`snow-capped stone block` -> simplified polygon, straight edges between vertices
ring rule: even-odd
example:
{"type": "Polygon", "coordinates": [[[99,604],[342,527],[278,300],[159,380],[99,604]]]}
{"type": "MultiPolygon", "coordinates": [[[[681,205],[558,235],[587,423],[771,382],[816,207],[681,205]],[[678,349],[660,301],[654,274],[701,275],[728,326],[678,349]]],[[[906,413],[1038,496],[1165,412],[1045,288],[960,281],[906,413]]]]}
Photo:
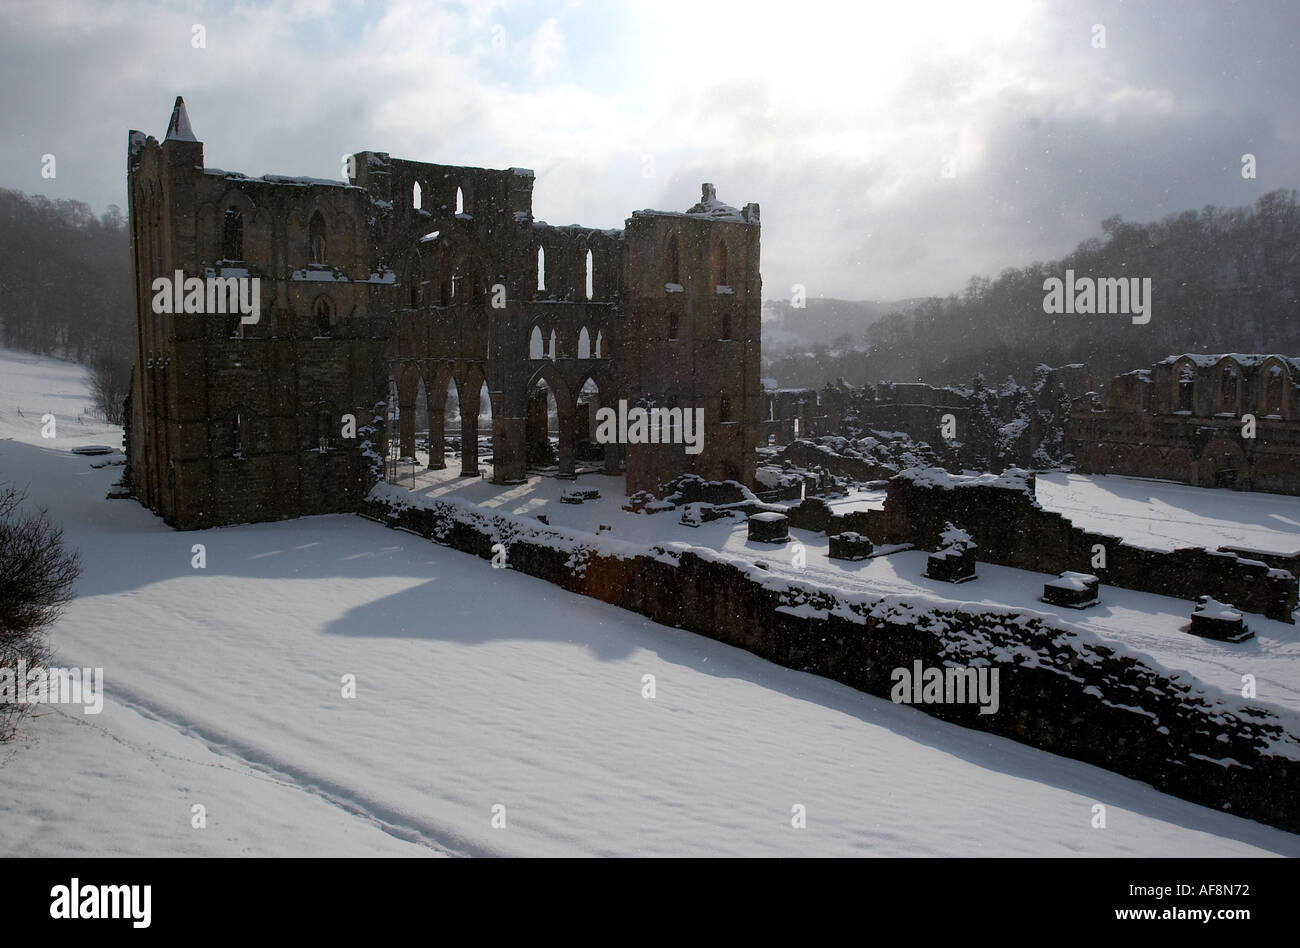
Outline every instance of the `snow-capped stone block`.
{"type": "Polygon", "coordinates": [[[948,522],[940,537],[942,547],[927,557],[926,578],[955,583],[963,583],[977,579],[975,553],[977,546],[966,531],[948,522]]]}
{"type": "Polygon", "coordinates": [[[715,504],[704,502],[692,502],[683,506],[680,522],[684,526],[695,527],[720,519],[733,517],[738,511],[731,509],[719,509],[715,504]]]}
{"type": "Polygon", "coordinates": [[[784,543],[789,541],[789,519],[784,515],[769,511],[754,514],[748,518],[748,539],[755,542],[776,543],[784,543]]]}
{"type": "Polygon", "coordinates": [[[1243,615],[1230,605],[1218,601],[1208,596],[1201,596],[1195,609],[1191,616],[1191,624],[1188,630],[1191,634],[1233,643],[1244,641],[1254,636],[1245,623],[1243,615]]]}
{"type": "Polygon", "coordinates": [[[833,559],[856,561],[867,559],[874,550],[873,542],[867,537],[856,532],[849,531],[829,536],[829,557],[833,559]]]}
{"type": "Polygon", "coordinates": [[[929,555],[927,561],[926,578],[955,583],[963,583],[976,579],[975,560],[973,550],[950,547],[929,555]]]}
{"type": "Polygon", "coordinates": [[[1088,608],[1099,604],[1099,579],[1096,575],[1067,571],[1060,574],[1058,578],[1045,583],[1042,601],[1048,604],[1078,609],[1088,608]]]}

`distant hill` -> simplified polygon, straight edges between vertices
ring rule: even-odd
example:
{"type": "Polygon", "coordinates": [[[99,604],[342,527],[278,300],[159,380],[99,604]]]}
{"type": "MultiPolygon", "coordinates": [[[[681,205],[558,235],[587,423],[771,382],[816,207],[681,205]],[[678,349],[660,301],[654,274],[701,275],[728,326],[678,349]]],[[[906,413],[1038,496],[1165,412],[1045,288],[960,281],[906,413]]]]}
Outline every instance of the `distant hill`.
{"type": "Polygon", "coordinates": [[[1128,223],[1116,216],[1102,222],[1104,238],[1085,241],[1061,260],[1008,269],[995,279],[973,276],[963,294],[924,300],[907,311],[872,320],[857,351],[820,357],[776,352],[763,372],[787,386],[820,386],[841,376],[854,385],[889,380],[922,380],[935,384],[966,382],[981,372],[993,383],[1009,375],[1028,380],[1037,364],[1087,363],[1099,388],[1115,375],[1181,352],[1279,352],[1300,355],[1300,212],[1295,191],[1278,190],[1262,196],[1251,208],[1190,210],[1149,224],[1128,223]],[[1044,280],[1064,277],[1068,268],[1078,277],[1151,279],[1151,320],[1138,326],[1126,315],[1047,314],[1044,307],[1044,280]]]}
{"type": "Polygon", "coordinates": [[[920,303],[920,299],[893,301],[860,301],[825,298],[809,298],[803,308],[795,308],[789,300],[768,300],[763,303],[764,352],[771,354],[801,349],[810,350],[817,346],[836,348],[863,347],[865,329],[890,313],[907,313],[920,303]]]}
{"type": "Polygon", "coordinates": [[[125,217],[115,205],[98,218],[84,202],[25,195],[17,191],[0,189],[0,286],[4,296],[0,308],[0,343],[8,348],[68,358],[88,364],[99,352],[130,353],[134,326],[130,246],[125,217]]]}

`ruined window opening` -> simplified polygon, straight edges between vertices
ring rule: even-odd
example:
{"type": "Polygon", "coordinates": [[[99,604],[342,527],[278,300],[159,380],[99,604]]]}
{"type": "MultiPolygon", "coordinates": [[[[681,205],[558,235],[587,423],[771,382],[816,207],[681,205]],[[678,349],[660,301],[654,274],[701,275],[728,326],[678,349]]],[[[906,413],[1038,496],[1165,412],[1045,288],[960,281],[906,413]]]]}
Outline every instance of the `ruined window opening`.
{"type": "Polygon", "coordinates": [[[324,219],[320,212],[316,211],[311,218],[309,226],[309,237],[311,260],[312,264],[324,264],[326,259],[326,231],[324,219]]]}
{"type": "Polygon", "coordinates": [[[422,190],[418,181],[413,184],[412,193],[412,208],[418,210],[422,208],[422,190]]]}
{"type": "Polygon", "coordinates": [[[463,190],[457,186],[455,202],[455,214],[459,215],[465,213],[465,208],[463,190]]]}
{"type": "Polygon", "coordinates": [[[534,326],[530,335],[529,348],[529,359],[540,359],[545,357],[544,344],[541,331],[538,326],[534,326]]]}
{"type": "Polygon", "coordinates": [[[537,291],[543,291],[546,289],[545,280],[545,252],[543,247],[539,246],[537,254],[537,291]]]}
{"type": "Polygon", "coordinates": [[[233,425],[233,455],[238,458],[243,458],[247,455],[249,436],[249,427],[248,416],[244,411],[236,412],[233,425]]]}
{"type": "Polygon", "coordinates": [[[1227,411],[1235,411],[1237,401],[1238,385],[1238,374],[1234,366],[1225,366],[1222,373],[1222,410],[1227,411]]]}
{"type": "Polygon", "coordinates": [[[594,260],[592,251],[588,249],[585,260],[585,297],[590,301],[593,297],[594,275],[594,260]]]}
{"type": "Polygon", "coordinates": [[[421,302],[421,286],[418,272],[413,270],[409,279],[409,303],[412,308],[420,306],[421,302]]]}
{"type": "Polygon", "coordinates": [[[668,326],[667,339],[674,340],[678,338],[679,318],[675,312],[668,314],[668,326]]]}
{"type": "Polygon", "coordinates": [[[729,311],[724,311],[722,314],[721,339],[729,341],[732,337],[732,332],[731,315],[729,311]]]}
{"type": "Polygon", "coordinates": [[[603,358],[607,357],[606,345],[603,330],[598,330],[595,343],[594,354],[594,358],[603,358]]]}
{"type": "Polygon", "coordinates": [[[316,301],[314,308],[315,328],[317,337],[325,337],[331,335],[332,315],[332,306],[327,298],[322,297],[316,301]]]}
{"type": "Polygon", "coordinates": [[[223,221],[222,240],[222,259],[229,261],[240,261],[244,260],[243,251],[243,239],[242,212],[237,207],[231,207],[226,210],[223,221]]]}
{"type": "Polygon", "coordinates": [[[548,356],[553,362],[557,357],[557,332],[552,328],[549,339],[549,351],[548,356]]]}
{"type": "Polygon", "coordinates": [[[665,279],[667,283],[680,284],[680,257],[677,239],[675,235],[670,238],[667,246],[666,257],[665,279]]]}
{"type": "Polygon", "coordinates": [[[591,358],[591,338],[588,330],[585,326],[581,328],[578,340],[577,353],[579,359],[586,359],[591,358]]]}
{"type": "Polygon", "coordinates": [[[722,286],[729,285],[727,270],[728,270],[728,254],[726,244],[720,239],[715,246],[713,266],[716,285],[722,286]]]}
{"type": "Polygon", "coordinates": [[[720,396],[719,409],[719,421],[725,423],[731,421],[731,405],[729,397],[725,394],[720,396]]]}
{"type": "Polygon", "coordinates": [[[1273,364],[1268,371],[1266,388],[1267,414],[1281,416],[1283,412],[1283,372],[1279,366],[1273,364]]]}
{"type": "Polygon", "coordinates": [[[327,410],[322,409],[318,412],[317,419],[318,448],[322,453],[335,448],[333,414],[327,410]]]}
{"type": "Polygon", "coordinates": [[[1178,383],[1178,411],[1191,412],[1193,408],[1194,382],[1194,375],[1191,366],[1185,364],[1181,371],[1178,383]]]}

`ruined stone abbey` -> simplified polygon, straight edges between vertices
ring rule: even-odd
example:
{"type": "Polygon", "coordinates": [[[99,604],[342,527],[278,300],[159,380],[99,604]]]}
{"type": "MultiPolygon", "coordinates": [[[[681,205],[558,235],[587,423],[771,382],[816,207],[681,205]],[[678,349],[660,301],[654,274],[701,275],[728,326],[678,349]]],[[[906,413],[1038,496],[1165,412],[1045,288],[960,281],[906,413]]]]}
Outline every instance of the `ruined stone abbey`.
{"type": "Polygon", "coordinates": [[[634,211],[621,231],[550,225],[533,219],[533,172],[523,169],[492,170],[400,160],[381,152],[361,151],[347,160],[347,181],[245,175],[204,167],[204,152],[178,97],[163,142],[133,130],[129,137],[128,186],[136,303],[135,360],[128,415],[128,482],[137,498],[176,527],[189,528],[355,510],[373,482],[378,457],[416,455],[416,399],[422,390],[429,424],[430,467],[442,467],[448,393],[454,388],[460,408],[461,474],[478,476],[479,393],[490,403],[491,477],[498,484],[517,483],[537,464],[548,464],[559,477],[571,477],[585,458],[609,473],[625,472],[627,491],[652,489],[682,472],[748,484],[753,480],[760,387],[759,205],[730,208],[705,183],[699,203],[684,212],[634,211]],[[703,450],[696,455],[666,443],[600,444],[594,439],[596,410],[619,404],[703,410],[703,450]],[[178,272],[186,279],[257,279],[261,311],[255,321],[236,312],[158,312],[153,283],[178,272]],[[547,428],[548,392],[558,419],[558,458],[553,454],[547,428]]]}

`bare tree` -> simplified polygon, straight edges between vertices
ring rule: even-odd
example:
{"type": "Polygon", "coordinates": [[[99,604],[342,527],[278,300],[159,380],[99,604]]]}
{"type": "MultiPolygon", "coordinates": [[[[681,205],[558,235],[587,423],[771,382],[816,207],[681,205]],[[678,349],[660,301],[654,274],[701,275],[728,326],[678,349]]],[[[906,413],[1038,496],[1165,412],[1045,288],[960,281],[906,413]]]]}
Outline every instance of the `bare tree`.
{"type": "MultiPolygon", "coordinates": [[[[16,685],[20,660],[28,668],[45,664],[50,655],[45,632],[73,597],[72,588],[81,571],[77,552],[64,549],[61,527],[50,520],[44,507],[24,510],[25,492],[12,484],[2,484],[0,488],[0,680],[9,679],[16,685]]],[[[30,709],[29,705],[0,699],[0,742],[12,739],[19,722],[30,709]]]]}
{"type": "Polygon", "coordinates": [[[130,386],[131,360],[116,347],[106,346],[96,352],[89,363],[92,396],[95,406],[111,424],[123,424],[123,404],[130,386]]]}

